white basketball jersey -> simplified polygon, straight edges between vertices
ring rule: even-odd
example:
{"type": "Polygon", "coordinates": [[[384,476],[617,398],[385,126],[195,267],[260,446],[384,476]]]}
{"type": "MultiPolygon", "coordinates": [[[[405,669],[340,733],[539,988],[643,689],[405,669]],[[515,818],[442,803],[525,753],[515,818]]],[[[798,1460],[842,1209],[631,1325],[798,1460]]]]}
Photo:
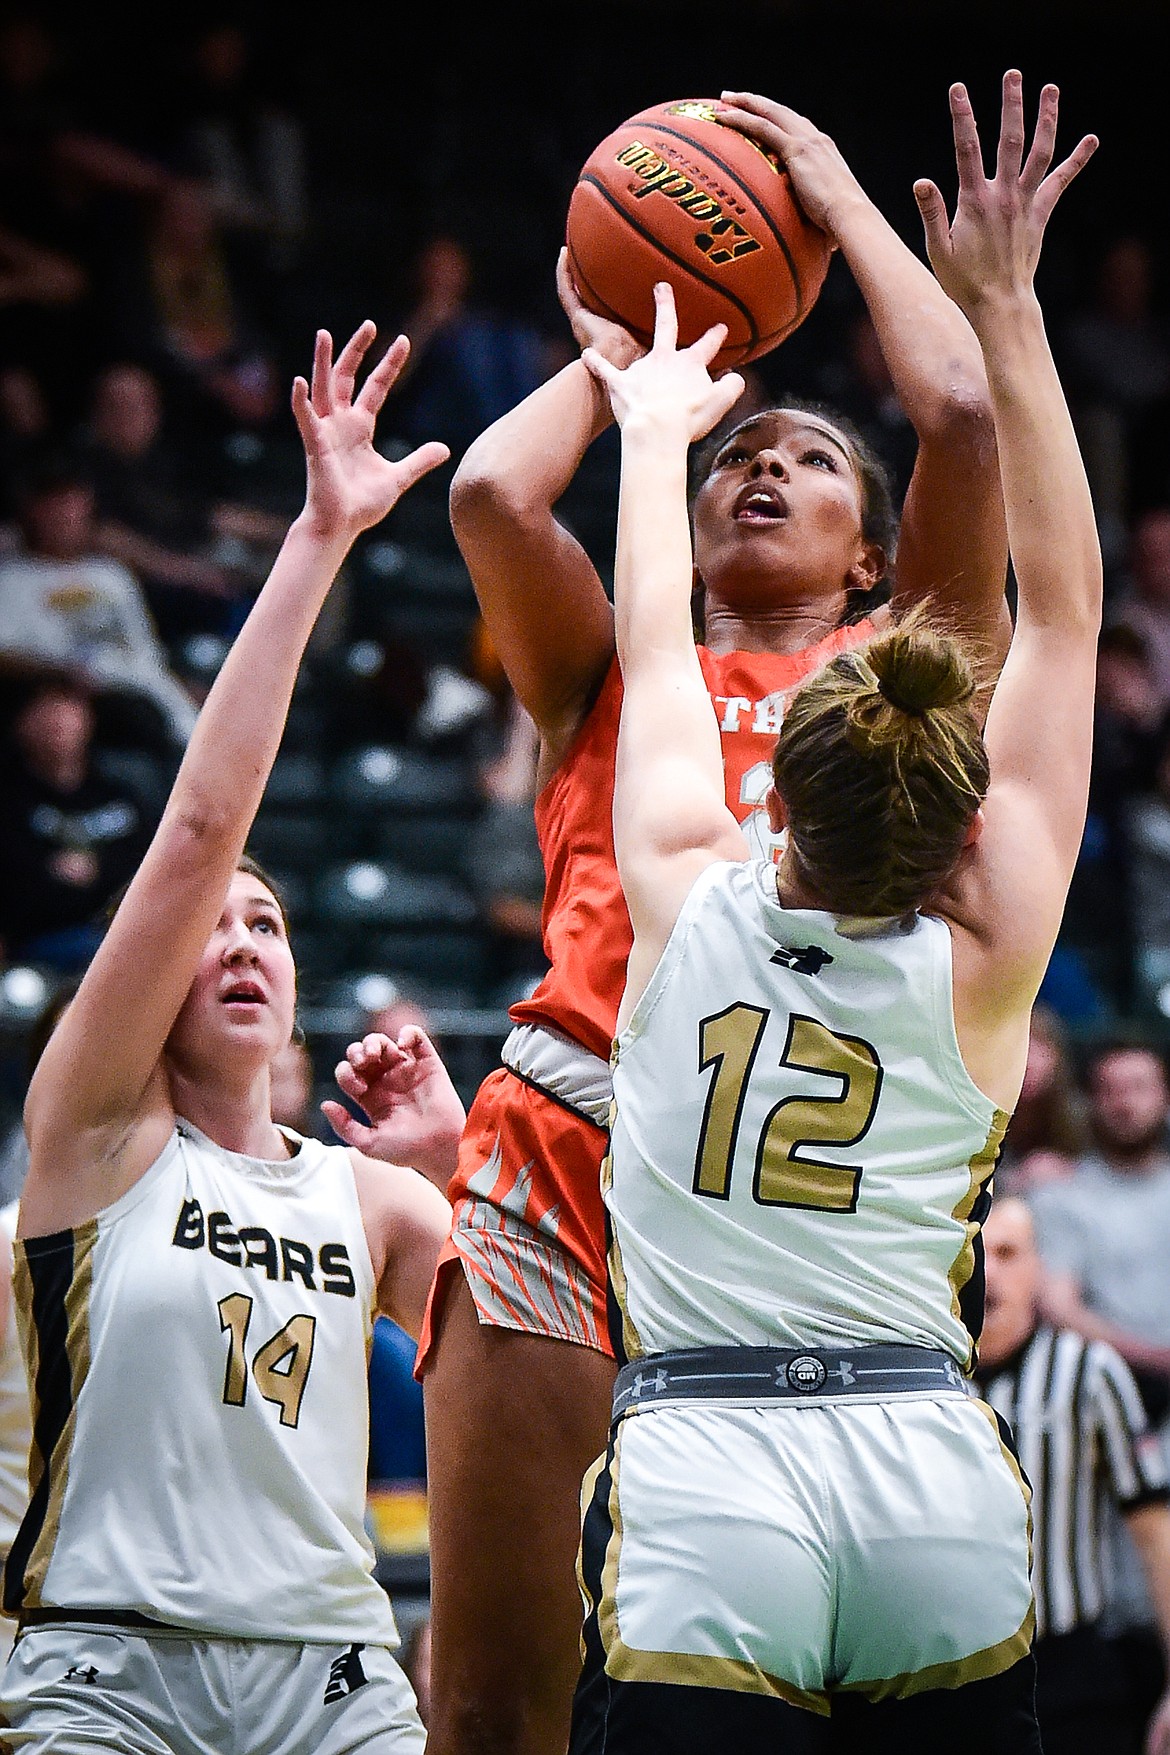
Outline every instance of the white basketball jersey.
{"type": "Polygon", "coordinates": [[[123,1198],[75,1229],[18,1243],[15,1288],[34,1391],[31,1502],[5,1567],[6,1610],[48,1607],[129,1610],[185,1629],[230,1637],[397,1644],[388,1596],[373,1577],[374,1555],[364,1529],[368,1443],[367,1364],[375,1288],[348,1151],[288,1133],[299,1149],[289,1160],[267,1161],[228,1152],[183,1120],[151,1169],[123,1198]]]}
{"type": "Polygon", "coordinates": [[[776,898],[774,865],[755,861],[708,866],[688,896],[661,959],[614,1049],[614,1116],[605,1192],[612,1223],[611,1270],[629,1357],[708,1345],[847,1346],[894,1341],[945,1349],[969,1369],[982,1312],[982,1275],[978,1236],[1005,1117],[974,1085],[961,1061],[953,1025],[950,933],[941,921],[918,915],[905,922],[847,920],[823,912],[783,909],[776,898]]]}
{"type": "MultiPolygon", "coordinates": [[[[28,1385],[22,1353],[14,1299],[10,1299],[3,1342],[0,1346],[0,1555],[8,1552],[28,1503],[28,1462],[31,1427],[28,1385]]],[[[0,1247],[11,1248],[15,1234],[19,1201],[13,1200],[0,1210],[0,1247]]]]}

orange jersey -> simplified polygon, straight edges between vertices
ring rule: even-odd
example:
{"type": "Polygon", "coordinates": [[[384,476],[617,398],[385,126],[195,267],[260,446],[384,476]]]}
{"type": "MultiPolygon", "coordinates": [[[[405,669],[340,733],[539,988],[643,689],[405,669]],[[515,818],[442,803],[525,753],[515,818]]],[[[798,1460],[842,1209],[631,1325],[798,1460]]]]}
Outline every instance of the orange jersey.
{"type": "MultiPolygon", "coordinates": [[[[536,800],[535,817],[546,877],[543,917],[544,950],[551,968],[531,997],[510,1009],[515,1022],[551,1025],[608,1062],[633,934],[616,867],[612,814],[617,739],[622,691],[620,670],[615,657],[597,699],[568,752],[536,800]]],[[[788,694],[811,672],[872,634],[872,624],[865,622],[832,631],[825,639],[795,654],[733,652],[718,656],[699,646],[700,662],[721,730],[728,806],[746,831],[753,857],[770,857],[774,845],[763,804],[771,779],[770,758],[788,694]]]]}

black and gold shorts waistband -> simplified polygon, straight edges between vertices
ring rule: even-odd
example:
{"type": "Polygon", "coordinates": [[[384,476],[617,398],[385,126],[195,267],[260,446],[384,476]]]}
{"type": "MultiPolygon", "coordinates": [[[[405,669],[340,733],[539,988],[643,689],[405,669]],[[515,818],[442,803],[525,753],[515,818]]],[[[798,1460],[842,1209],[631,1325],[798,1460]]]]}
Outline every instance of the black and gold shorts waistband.
{"type": "Polygon", "coordinates": [[[850,1349],[801,1349],[727,1346],[678,1351],[648,1356],[624,1365],[616,1378],[613,1407],[615,1421],[634,1408],[679,1400],[734,1400],[744,1402],[780,1400],[834,1400],[846,1396],[882,1397],[890,1394],[952,1392],[966,1393],[966,1378],[956,1359],[943,1351],[910,1345],[881,1344],[850,1349]]]}
{"type": "Polygon", "coordinates": [[[54,1606],[50,1607],[24,1609],[18,1612],[18,1633],[40,1626],[91,1626],[121,1631],[125,1630],[186,1636],[190,1638],[211,1636],[198,1634],[189,1629],[149,1617],[137,1611],[112,1608],[69,1608],[54,1606]]]}

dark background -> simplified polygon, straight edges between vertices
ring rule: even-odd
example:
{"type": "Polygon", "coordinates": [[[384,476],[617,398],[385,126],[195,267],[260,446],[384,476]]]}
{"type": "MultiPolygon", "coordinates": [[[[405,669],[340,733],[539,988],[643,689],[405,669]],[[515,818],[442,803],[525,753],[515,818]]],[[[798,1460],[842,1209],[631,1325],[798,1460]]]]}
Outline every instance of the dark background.
{"type": "MultiPolygon", "coordinates": [[[[788,0],[711,0],[705,4],[556,5],[349,4],[307,9],[235,8],[227,15],[247,26],[263,81],[302,118],[309,142],[314,208],[314,242],[295,292],[294,335],[323,323],[338,330],[404,295],[405,265],[427,231],[458,228],[477,251],[482,293],[547,322],[558,322],[551,276],[575,171],[602,135],[643,105],[742,85],[794,105],[832,133],[869,192],[903,235],[917,244],[921,233],[911,191],[915,176],[932,175],[949,195],[954,181],[946,93],[951,80],[964,79],[991,139],[1003,69],[1020,66],[1030,107],[1047,78],[1062,86],[1062,145],[1091,129],[1102,137],[1099,158],[1071,196],[1046,246],[1042,288],[1051,309],[1068,303],[1105,237],[1133,228],[1152,234],[1165,275],[1170,9],[1117,0],[1112,4],[926,4],[895,0],[867,6],[788,0]]],[[[76,89],[94,126],[149,151],[164,143],[187,40],[220,15],[202,6],[161,9],[52,8],[46,14],[63,33],[76,89]]]]}

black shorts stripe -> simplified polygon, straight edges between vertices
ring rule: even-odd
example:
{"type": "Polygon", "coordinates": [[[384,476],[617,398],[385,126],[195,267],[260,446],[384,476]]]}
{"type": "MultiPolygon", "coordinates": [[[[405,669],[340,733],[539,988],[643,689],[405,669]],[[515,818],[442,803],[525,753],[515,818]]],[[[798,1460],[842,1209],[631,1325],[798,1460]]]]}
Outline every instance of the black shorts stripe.
{"type": "Polygon", "coordinates": [[[605,1653],[599,1625],[599,1609],[602,1598],[605,1559],[613,1533],[610,1505],[617,1434],[611,1431],[604,1460],[583,1520],[580,1559],[582,1580],[590,1602],[582,1631],[583,1663],[574,1701],[570,1747],[573,1755],[594,1755],[605,1747],[611,1683],[605,1671],[605,1653]]]}
{"type": "Polygon", "coordinates": [[[51,1495],[53,1454],[64,1433],[73,1407],[72,1373],[68,1350],[68,1297],[74,1276],[76,1255],[76,1232],[68,1230],[22,1242],[31,1286],[31,1323],[36,1339],[37,1376],[33,1388],[33,1447],[41,1462],[41,1472],[4,1566],[3,1604],[6,1612],[15,1614],[23,1607],[27,1588],[26,1569],[45,1525],[51,1495]]]}

